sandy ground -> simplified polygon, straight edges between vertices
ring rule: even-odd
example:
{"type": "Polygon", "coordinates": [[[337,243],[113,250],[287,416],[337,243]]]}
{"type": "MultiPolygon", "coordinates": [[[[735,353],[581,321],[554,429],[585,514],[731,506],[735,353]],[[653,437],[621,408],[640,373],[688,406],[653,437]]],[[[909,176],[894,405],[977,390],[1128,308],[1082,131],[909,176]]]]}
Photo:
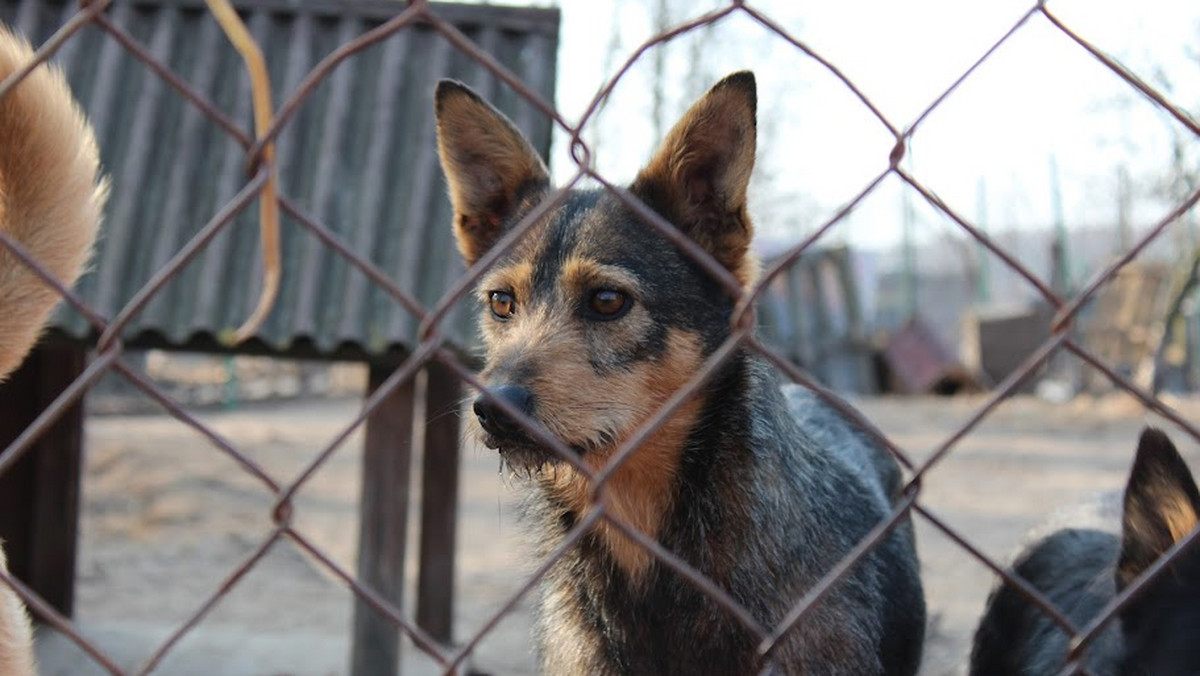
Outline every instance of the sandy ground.
{"type": "MultiPolygon", "coordinates": [[[[139,670],[162,642],[220,587],[224,579],[264,541],[270,531],[271,494],[197,432],[166,416],[110,415],[89,418],[76,618],[83,632],[125,669],[139,670]]],[[[1027,533],[1054,512],[1122,487],[1140,425],[1152,418],[1126,396],[1115,395],[1054,406],[1029,397],[1006,402],[927,475],[921,503],[989,555],[1006,562],[1027,533]]],[[[331,575],[287,540],[279,542],[165,658],[154,673],[182,675],[321,676],[347,673],[352,595],[331,575]]],[[[514,506],[517,491],[499,476],[496,457],[473,447],[464,454],[455,639],[468,639],[514,595],[530,568],[514,506]]],[[[235,412],[203,412],[202,419],[277,478],[290,481],[354,417],[358,401],[340,400],[254,406],[235,412]]],[[[961,674],[970,636],[993,578],[989,570],[923,519],[917,524],[931,627],[923,675],[961,674]]],[[[298,493],[298,529],[349,571],[354,567],[361,435],[355,434],[298,493]]],[[[948,399],[870,399],[856,402],[871,419],[919,462],[984,403],[979,397],[948,399]]],[[[498,675],[533,673],[528,636],[528,604],[523,601],[476,647],[473,665],[498,675]]],[[[38,649],[43,672],[49,676],[104,674],[63,637],[42,629],[38,649]]],[[[406,644],[404,674],[438,673],[432,662],[406,644]]],[[[1200,467],[1196,444],[1174,435],[1193,466],[1200,467]]],[[[1185,416],[1196,420],[1200,401],[1175,401],[1185,416]]]]}

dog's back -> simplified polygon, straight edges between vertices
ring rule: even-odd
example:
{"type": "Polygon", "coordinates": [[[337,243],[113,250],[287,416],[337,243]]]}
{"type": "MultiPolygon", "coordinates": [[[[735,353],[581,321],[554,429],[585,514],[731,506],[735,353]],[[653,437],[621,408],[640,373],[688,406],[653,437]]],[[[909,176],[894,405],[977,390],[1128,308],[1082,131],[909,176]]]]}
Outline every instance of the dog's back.
{"type": "Polygon", "coordinates": [[[864,479],[881,490],[880,499],[889,504],[899,499],[903,483],[899,465],[891,454],[864,431],[837,411],[819,395],[807,388],[799,385],[785,385],[783,389],[793,416],[801,429],[819,445],[839,457],[851,471],[862,472],[864,479]]]}
{"type": "MultiPolygon", "coordinates": [[[[798,385],[782,388],[796,427],[782,430],[784,437],[797,440],[781,449],[780,463],[791,467],[793,490],[811,497],[792,502],[794,528],[806,523],[811,532],[806,553],[793,552],[807,562],[807,576],[822,576],[878,524],[888,517],[900,495],[903,480],[898,463],[883,447],[814,392],[798,385]],[[811,543],[832,539],[831,547],[811,547],[811,543]]],[[[880,674],[915,674],[920,664],[925,626],[925,608],[911,521],[904,519],[854,569],[834,594],[871,624],[866,632],[880,631],[872,639],[878,647],[880,674]]],[[[819,609],[808,624],[795,628],[795,644],[799,649],[805,642],[803,635],[821,621],[819,609]]],[[[805,674],[830,669],[826,664],[806,665],[805,674]]],[[[765,511],[775,508],[769,499],[760,506],[765,511]]],[[[789,526],[779,532],[793,532],[789,526]]]]}
{"type": "MultiPolygon", "coordinates": [[[[1017,575],[1029,582],[1078,627],[1090,622],[1116,592],[1112,573],[1121,542],[1115,534],[1089,529],[1066,529],[1055,533],[1031,547],[1013,566],[1017,575]]],[[[1054,674],[1064,665],[1068,647],[1068,636],[1047,616],[1008,585],[997,588],[989,599],[987,613],[976,634],[972,658],[972,673],[976,676],[1006,676],[1054,674]]],[[[1110,627],[1101,640],[1088,650],[1086,664],[1098,675],[1112,672],[1100,666],[1113,664],[1121,649],[1121,637],[1115,627],[1110,627]]]]}
{"type": "MultiPolygon", "coordinates": [[[[1144,430],[1124,499],[1121,535],[1093,529],[1062,529],[1027,548],[1014,564],[1015,572],[1047,598],[1078,629],[1090,624],[1119,591],[1139,577],[1155,560],[1196,527],[1200,499],[1190,473],[1169,439],[1156,429],[1144,430]]],[[[1131,676],[1138,674],[1169,676],[1197,673],[1200,668],[1200,644],[1195,639],[1200,622],[1200,548],[1193,547],[1175,558],[1165,573],[1158,576],[1085,649],[1082,663],[1096,676],[1131,676]]],[[[975,636],[971,660],[972,676],[999,676],[1057,674],[1065,666],[1070,644],[1067,633],[1011,586],[1002,584],[990,595],[986,611],[975,636]]]]}

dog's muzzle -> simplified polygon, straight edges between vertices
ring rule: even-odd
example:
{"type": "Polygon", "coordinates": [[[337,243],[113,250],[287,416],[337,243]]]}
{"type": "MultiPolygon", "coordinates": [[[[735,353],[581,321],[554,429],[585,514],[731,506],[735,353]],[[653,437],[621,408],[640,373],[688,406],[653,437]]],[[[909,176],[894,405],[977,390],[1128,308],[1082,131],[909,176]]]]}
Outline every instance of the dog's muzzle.
{"type": "Polygon", "coordinates": [[[534,401],[531,391],[518,385],[501,385],[481,394],[474,400],[473,409],[480,425],[489,437],[489,442],[495,442],[497,447],[503,447],[506,441],[527,441],[528,437],[523,428],[502,409],[497,400],[502,400],[513,408],[528,416],[533,415],[534,401]]]}

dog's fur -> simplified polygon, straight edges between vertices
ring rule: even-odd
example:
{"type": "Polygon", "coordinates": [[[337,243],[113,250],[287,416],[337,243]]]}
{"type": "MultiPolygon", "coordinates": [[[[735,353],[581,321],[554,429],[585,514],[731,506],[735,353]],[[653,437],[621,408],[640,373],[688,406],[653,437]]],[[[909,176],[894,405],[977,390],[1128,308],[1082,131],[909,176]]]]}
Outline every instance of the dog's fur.
{"type": "MultiPolygon", "coordinates": [[[[73,285],[90,255],[107,192],[106,183],[98,178],[99,158],[93,133],[73,98],[61,71],[40,65],[0,100],[0,231],[18,243],[63,284],[73,285]]],[[[0,382],[17,367],[37,339],[49,314],[59,298],[57,292],[19,260],[8,248],[0,245],[0,382]]],[[[9,586],[0,583],[0,675],[23,676],[35,673],[30,626],[22,603],[9,586]]],[[[0,82],[34,58],[28,44],[0,26],[0,82]]],[[[0,551],[0,567],[4,566],[4,555],[0,551]]]]}
{"type": "MultiPolygon", "coordinates": [[[[1140,576],[1160,556],[1197,527],[1200,499],[1193,477],[1169,438],[1159,430],[1147,428],[1142,434],[1125,493],[1120,535],[1093,529],[1070,528],[1057,531],[1026,550],[1015,563],[1015,572],[1051,601],[1076,627],[1084,627],[1119,592],[1140,576]]],[[[1119,615],[1086,651],[1083,663],[1096,676],[1180,676],[1200,671],[1200,548],[1192,547],[1180,553],[1119,615]]],[[[1001,585],[990,595],[986,612],[975,635],[970,672],[975,676],[1039,676],[1059,673],[1067,663],[1068,635],[1009,585],[1001,585]]]]}
{"type": "MultiPolygon", "coordinates": [[[[580,473],[538,442],[504,410],[519,410],[571,449],[589,467],[599,472],[619,446],[692,376],[729,335],[734,301],[701,267],[608,191],[573,190],[487,271],[479,285],[486,365],[480,376],[489,391],[474,401],[481,437],[530,488],[528,517],[536,530],[543,559],[593,507],[591,485],[580,473]]],[[[890,511],[902,484],[898,466],[888,454],[816,396],[796,388],[786,397],[774,373],[751,351],[741,350],[634,452],[604,487],[608,514],[662,544],[731,595],[762,625],[773,629],[790,608],[890,511]]],[[[536,641],[542,672],[549,674],[757,674],[757,642],[726,610],[603,520],[553,565],[541,583],[536,641]]],[[[681,230],[747,286],[757,274],[745,195],[755,156],[756,91],[753,75],[742,71],[719,82],[685,114],[628,190],[681,230]]],[[[780,643],[772,664],[781,673],[868,675],[916,673],[926,620],[911,525],[905,520],[780,643]]],[[[468,263],[474,263],[551,192],[548,171],[513,123],[461,84],[444,80],[435,93],[439,149],[453,204],[457,242],[468,263]]]]}

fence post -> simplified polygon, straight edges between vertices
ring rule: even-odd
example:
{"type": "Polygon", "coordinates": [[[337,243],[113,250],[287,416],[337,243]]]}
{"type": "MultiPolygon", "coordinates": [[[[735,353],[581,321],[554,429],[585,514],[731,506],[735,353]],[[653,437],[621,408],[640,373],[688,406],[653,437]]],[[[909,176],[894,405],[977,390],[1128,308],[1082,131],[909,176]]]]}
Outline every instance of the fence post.
{"type": "MultiPolygon", "coordinates": [[[[360,511],[360,536],[357,570],[358,580],[397,608],[402,608],[407,511],[409,494],[415,387],[413,378],[396,388],[366,420],[360,511]]],[[[399,629],[389,618],[380,615],[362,601],[356,599],[351,672],[354,676],[390,676],[398,673],[400,652],[399,629]]],[[[370,365],[368,391],[373,393],[391,373],[391,369],[370,365]]]]}
{"type": "Polygon", "coordinates": [[[454,373],[437,361],[426,364],[427,375],[424,450],[422,472],[422,494],[419,566],[416,617],[417,623],[434,638],[448,645],[452,643],[456,528],[460,454],[459,434],[460,428],[459,406],[462,392],[461,384],[454,373]]]}
{"type": "MultiPolygon", "coordinates": [[[[69,618],[73,612],[81,467],[83,406],[78,402],[69,408],[0,479],[0,538],[4,538],[11,573],[24,581],[58,611],[69,618]]],[[[25,363],[0,389],[0,452],[18,436],[83,370],[86,359],[84,351],[78,348],[54,349],[42,347],[31,353],[25,363]]]]}

